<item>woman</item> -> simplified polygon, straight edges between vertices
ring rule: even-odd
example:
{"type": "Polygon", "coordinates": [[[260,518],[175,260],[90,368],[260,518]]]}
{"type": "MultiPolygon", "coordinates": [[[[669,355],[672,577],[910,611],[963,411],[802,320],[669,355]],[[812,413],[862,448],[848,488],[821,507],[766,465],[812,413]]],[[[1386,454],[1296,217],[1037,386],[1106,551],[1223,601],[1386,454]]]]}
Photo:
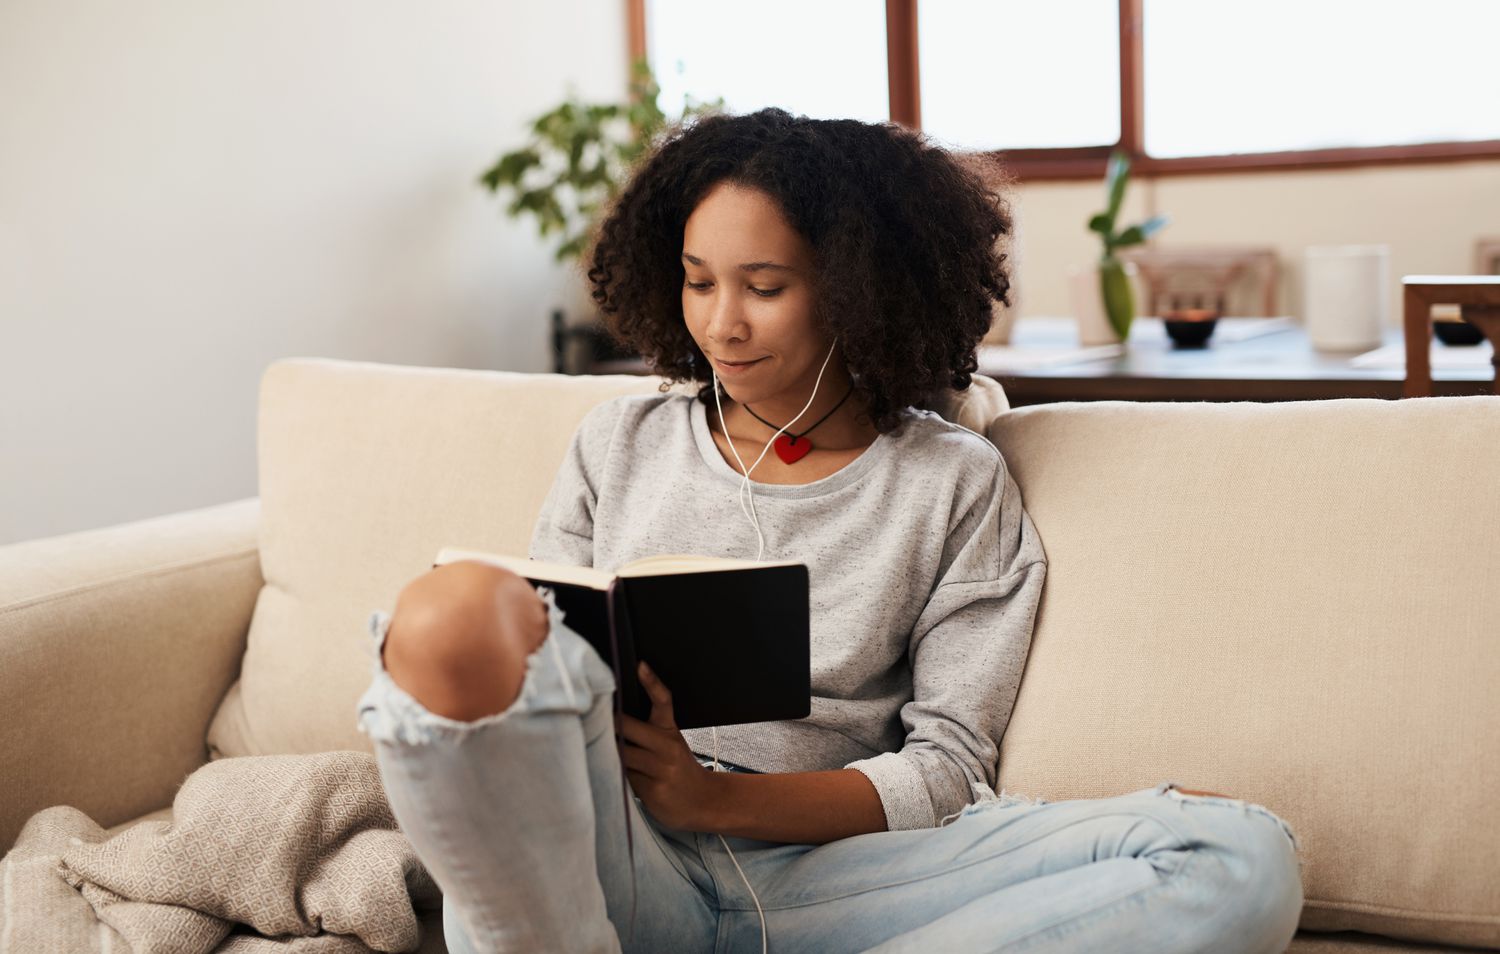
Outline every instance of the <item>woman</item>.
{"type": "Polygon", "coordinates": [[[804,561],[810,571],[813,709],[805,720],[681,732],[674,725],[669,687],[641,668],[653,705],[650,720],[613,720],[611,672],[525,580],[474,562],[441,566],[403,588],[393,614],[370,617],[382,661],[360,706],[397,818],[445,894],[445,936],[451,951],[509,951],[990,950],[1282,951],[1293,935],[1303,899],[1290,828],[1262,807],[1165,783],[1115,798],[1047,803],[995,797],[998,749],[1019,684],[1047,566],[1044,549],[1001,456],[990,442],[927,411],[946,390],[968,388],[993,301],[1008,302],[1007,265],[994,248],[1011,222],[977,177],[944,151],[893,125],[810,120],[770,111],[706,118],[673,133],[639,168],[600,228],[588,277],[615,333],[671,379],[701,383],[701,392],[621,397],[593,409],[580,425],[534,529],[532,557],[608,568],[659,552],[804,561]],[[621,793],[621,756],[633,799],[621,793]]]}

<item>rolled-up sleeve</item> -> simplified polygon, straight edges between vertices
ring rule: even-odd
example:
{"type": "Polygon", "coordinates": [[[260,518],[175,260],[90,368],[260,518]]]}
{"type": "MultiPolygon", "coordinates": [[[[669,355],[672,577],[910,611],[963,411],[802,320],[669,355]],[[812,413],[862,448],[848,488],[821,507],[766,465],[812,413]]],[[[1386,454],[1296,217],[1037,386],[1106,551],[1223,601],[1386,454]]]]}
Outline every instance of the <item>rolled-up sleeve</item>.
{"type": "Polygon", "coordinates": [[[912,631],[908,656],[912,677],[912,698],[899,711],[906,734],[902,749],[848,764],[868,777],[879,794],[889,830],[930,828],[992,790],[997,778],[999,745],[1015,703],[1046,575],[1046,557],[1037,530],[1023,507],[1019,490],[998,454],[992,480],[960,513],[949,532],[939,578],[912,631]]]}

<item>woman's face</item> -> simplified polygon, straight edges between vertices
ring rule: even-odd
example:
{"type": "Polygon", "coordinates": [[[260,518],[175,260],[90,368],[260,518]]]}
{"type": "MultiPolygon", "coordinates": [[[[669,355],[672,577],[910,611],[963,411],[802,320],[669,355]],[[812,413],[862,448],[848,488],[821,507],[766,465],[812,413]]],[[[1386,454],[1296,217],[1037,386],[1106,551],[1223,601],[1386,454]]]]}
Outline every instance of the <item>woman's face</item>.
{"type": "MultiPolygon", "coordinates": [[[[832,343],[813,321],[814,296],[811,247],[786,219],[775,201],[764,192],[725,182],[713,187],[691,213],[685,227],[682,263],[686,274],[681,298],[686,325],[701,351],[707,356],[730,398],[742,404],[761,404],[793,414],[812,397],[813,384],[832,343]]],[[[834,361],[824,376],[822,389],[838,376],[834,361]]]]}

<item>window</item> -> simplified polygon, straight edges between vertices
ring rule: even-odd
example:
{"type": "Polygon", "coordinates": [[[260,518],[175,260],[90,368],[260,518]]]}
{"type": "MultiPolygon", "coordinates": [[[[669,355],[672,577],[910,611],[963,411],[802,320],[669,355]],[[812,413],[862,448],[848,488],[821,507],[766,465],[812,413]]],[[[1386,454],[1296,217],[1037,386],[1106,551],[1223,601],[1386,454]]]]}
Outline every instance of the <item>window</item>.
{"type": "Polygon", "coordinates": [[[1500,36],[1500,4],[1489,0],[1426,0],[1421,4],[1377,8],[1365,0],[1259,0],[1253,5],[1204,3],[1199,0],[1144,0],[1145,153],[1154,157],[1198,156],[1493,139],[1500,138],[1500,112],[1495,103],[1494,45],[1500,36]],[[1269,117],[1276,121],[1246,122],[1247,118],[1269,117]]]}
{"type": "Polygon", "coordinates": [[[735,112],[772,104],[813,116],[899,120],[957,148],[1003,151],[1011,168],[1027,179],[1100,177],[1110,150],[1130,153],[1135,172],[1146,174],[1438,160],[1500,155],[1500,111],[1493,108],[1494,68],[1489,49],[1500,34],[1500,0],[1426,0],[1420,5],[1372,5],[1366,0],[912,0],[763,0],[752,6],[703,0],[628,0],[633,50],[649,56],[661,83],[663,108],[673,112],[688,94],[699,100],[721,95],[735,112]]]}
{"type": "Polygon", "coordinates": [[[977,149],[1089,146],[1115,142],[1120,134],[1119,93],[1118,0],[1053,0],[1045,4],[1028,0],[926,0],[917,9],[922,129],[948,145],[977,149]],[[1037,39],[1067,37],[1066,44],[1037,39]]]}
{"type": "Polygon", "coordinates": [[[889,118],[884,0],[758,0],[753,4],[675,0],[651,0],[647,7],[648,56],[661,89],[659,104],[668,115],[678,115],[688,94],[700,102],[722,95],[729,110],[743,113],[771,105],[818,118],[853,118],[875,123],[889,118]]]}

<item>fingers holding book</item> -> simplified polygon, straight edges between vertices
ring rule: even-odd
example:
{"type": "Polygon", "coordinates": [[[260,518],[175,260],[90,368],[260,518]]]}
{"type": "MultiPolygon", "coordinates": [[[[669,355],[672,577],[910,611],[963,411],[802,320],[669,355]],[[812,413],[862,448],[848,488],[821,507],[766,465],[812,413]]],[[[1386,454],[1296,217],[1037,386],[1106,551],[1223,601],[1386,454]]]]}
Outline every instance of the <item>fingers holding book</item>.
{"type": "Polygon", "coordinates": [[[622,757],[631,787],[654,817],[667,826],[685,830],[703,830],[699,819],[703,808],[710,803],[713,774],[699,764],[677,727],[673,716],[671,692],[643,661],[638,668],[639,678],[653,704],[649,720],[642,720],[621,713],[617,731],[624,741],[622,757]]]}
{"type": "Polygon", "coordinates": [[[676,732],[678,728],[674,716],[671,692],[659,678],[645,661],[641,661],[638,666],[638,675],[652,703],[652,710],[648,721],[653,725],[676,732]]]}

